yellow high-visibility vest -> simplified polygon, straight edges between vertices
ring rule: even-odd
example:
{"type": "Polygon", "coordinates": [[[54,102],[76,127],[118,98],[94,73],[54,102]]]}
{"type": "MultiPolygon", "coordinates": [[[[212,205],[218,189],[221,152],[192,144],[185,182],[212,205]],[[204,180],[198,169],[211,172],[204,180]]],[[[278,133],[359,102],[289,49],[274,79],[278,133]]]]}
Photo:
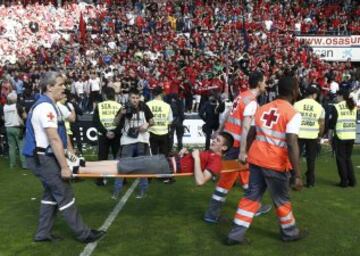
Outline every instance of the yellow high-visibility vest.
{"type": "Polygon", "coordinates": [[[114,119],[117,113],[122,106],[118,103],[114,101],[110,100],[106,101],[105,101],[98,103],[98,108],[99,118],[101,123],[104,127],[106,129],[109,131],[115,129],[116,127],[114,123],[114,119]]]}
{"type": "Polygon", "coordinates": [[[169,120],[169,116],[171,109],[170,105],[161,100],[154,99],[146,103],[150,109],[153,115],[154,125],[153,125],[149,128],[149,132],[150,132],[157,135],[164,135],[168,133],[169,120]]]}
{"type": "Polygon", "coordinates": [[[68,121],[64,121],[64,124],[66,129],[66,133],[71,136],[72,134],[73,136],[73,133],[71,129],[70,122],[68,121]]]}
{"type": "Polygon", "coordinates": [[[324,111],[322,106],[317,102],[313,99],[304,99],[299,101],[294,104],[295,109],[301,114],[302,118],[300,129],[298,136],[298,138],[307,139],[314,139],[318,138],[320,126],[319,124],[319,120],[323,111],[324,111]]]}
{"type": "Polygon", "coordinates": [[[356,107],[352,110],[348,109],[346,105],[346,101],[343,101],[336,104],[335,105],[336,110],[338,115],[335,130],[337,137],[341,140],[348,140],[355,139],[356,137],[356,127],[357,111],[356,107]]]}

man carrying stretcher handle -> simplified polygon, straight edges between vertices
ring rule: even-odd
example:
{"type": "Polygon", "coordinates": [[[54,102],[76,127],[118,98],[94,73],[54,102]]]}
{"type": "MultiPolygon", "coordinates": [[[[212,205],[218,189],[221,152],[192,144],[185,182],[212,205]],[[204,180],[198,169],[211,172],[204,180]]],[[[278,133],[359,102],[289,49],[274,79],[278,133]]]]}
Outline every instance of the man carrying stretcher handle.
{"type": "Polygon", "coordinates": [[[229,133],[221,132],[212,142],[209,150],[206,151],[192,150],[191,155],[187,149],[183,149],[180,151],[178,156],[166,158],[164,155],[146,156],[127,158],[122,158],[119,160],[99,161],[93,162],[86,162],[86,167],[79,167],[78,172],[79,173],[106,175],[115,174],[161,174],[184,173],[194,173],[195,183],[200,186],[206,183],[212,176],[220,173],[222,168],[222,155],[233,145],[233,138],[229,133]]]}

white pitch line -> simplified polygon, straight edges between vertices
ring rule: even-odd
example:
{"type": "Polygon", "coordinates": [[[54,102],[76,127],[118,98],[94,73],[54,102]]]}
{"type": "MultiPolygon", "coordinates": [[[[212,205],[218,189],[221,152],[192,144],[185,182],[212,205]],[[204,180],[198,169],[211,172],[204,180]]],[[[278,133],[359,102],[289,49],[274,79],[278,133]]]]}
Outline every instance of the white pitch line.
{"type": "MultiPolygon", "coordinates": [[[[108,229],[111,225],[129,198],[134,191],[139,182],[139,179],[136,179],[132,184],[125,194],[117,204],[112,211],[103,224],[99,229],[102,230],[107,231],[108,229]]],[[[95,242],[87,244],[84,249],[81,253],[80,256],[89,256],[92,254],[96,247],[99,241],[95,241],[95,242]]]]}

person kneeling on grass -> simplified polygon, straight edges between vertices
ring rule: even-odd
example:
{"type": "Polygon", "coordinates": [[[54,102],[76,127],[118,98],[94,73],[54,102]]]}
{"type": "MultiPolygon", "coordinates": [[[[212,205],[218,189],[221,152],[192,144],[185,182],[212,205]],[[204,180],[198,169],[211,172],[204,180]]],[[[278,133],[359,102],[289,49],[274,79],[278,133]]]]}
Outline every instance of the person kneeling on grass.
{"type": "Polygon", "coordinates": [[[213,175],[218,175],[222,169],[222,155],[233,145],[233,137],[228,133],[222,132],[211,142],[210,150],[202,151],[194,150],[190,153],[187,149],[182,149],[177,156],[167,158],[163,155],[145,156],[125,158],[121,158],[120,160],[111,160],[91,162],[86,162],[86,167],[79,167],[77,173],[96,174],[102,175],[121,174],[161,174],[184,173],[194,173],[195,181],[197,185],[201,186],[211,179],[213,175]]]}

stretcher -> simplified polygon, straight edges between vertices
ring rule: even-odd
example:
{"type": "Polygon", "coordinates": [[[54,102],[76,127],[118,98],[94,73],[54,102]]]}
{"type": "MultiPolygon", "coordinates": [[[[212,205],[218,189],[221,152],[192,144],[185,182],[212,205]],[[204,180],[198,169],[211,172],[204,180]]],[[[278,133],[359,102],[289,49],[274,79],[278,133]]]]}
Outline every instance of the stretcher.
{"type": "MultiPolygon", "coordinates": [[[[195,174],[191,173],[184,173],[178,172],[180,173],[160,174],[100,174],[102,173],[97,174],[91,173],[92,174],[86,173],[82,173],[74,174],[71,176],[78,178],[161,178],[182,177],[192,176],[195,174]]],[[[222,169],[221,173],[226,173],[237,172],[245,170],[249,167],[248,166],[241,163],[237,160],[223,160],[222,163],[222,169]]]]}

